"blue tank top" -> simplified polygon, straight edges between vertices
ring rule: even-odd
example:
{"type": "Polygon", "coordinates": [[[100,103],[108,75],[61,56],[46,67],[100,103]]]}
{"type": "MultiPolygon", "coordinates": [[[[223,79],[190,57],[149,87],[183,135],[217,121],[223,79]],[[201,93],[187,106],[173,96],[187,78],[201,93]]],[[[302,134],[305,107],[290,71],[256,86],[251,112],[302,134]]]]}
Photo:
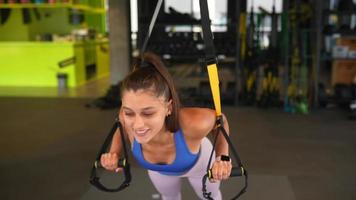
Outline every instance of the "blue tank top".
{"type": "Polygon", "coordinates": [[[157,171],[163,174],[170,175],[179,175],[183,174],[193,167],[199,157],[199,153],[195,154],[191,153],[185,142],[183,134],[181,130],[174,133],[174,138],[176,150],[176,156],[174,161],[170,164],[153,164],[145,160],[143,156],[141,145],[134,139],[132,151],[133,155],[137,161],[141,166],[145,168],[153,171],[157,171]]]}

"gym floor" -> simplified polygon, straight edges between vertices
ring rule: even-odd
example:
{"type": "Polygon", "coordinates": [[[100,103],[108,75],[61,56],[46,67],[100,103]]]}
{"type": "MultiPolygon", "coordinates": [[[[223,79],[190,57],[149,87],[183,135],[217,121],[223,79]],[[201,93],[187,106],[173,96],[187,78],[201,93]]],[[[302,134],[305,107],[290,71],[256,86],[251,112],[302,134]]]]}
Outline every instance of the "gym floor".
{"type": "MultiPolygon", "coordinates": [[[[119,193],[102,193],[88,184],[89,173],[94,159],[98,150],[113,122],[116,110],[102,110],[95,108],[85,108],[85,104],[93,100],[94,96],[87,96],[76,93],[72,95],[41,97],[37,95],[30,97],[23,97],[12,90],[12,94],[6,95],[3,88],[0,99],[0,108],[1,112],[0,121],[0,178],[0,199],[12,200],[19,199],[49,200],[78,199],[82,200],[101,199],[158,199],[157,193],[150,183],[145,171],[141,168],[131,159],[133,180],[131,186],[119,193]]],[[[231,128],[231,136],[250,175],[248,192],[241,197],[242,200],[318,200],[356,200],[356,122],[347,120],[344,112],[336,108],[324,110],[316,110],[308,115],[294,115],[285,113],[278,109],[269,109],[265,110],[252,107],[232,107],[224,106],[223,110],[229,120],[231,128]]],[[[243,178],[233,178],[223,183],[222,188],[224,199],[228,199],[237,193],[242,187],[243,178]]],[[[184,200],[197,199],[187,181],[183,180],[182,193],[184,200]]],[[[120,180],[114,174],[103,172],[103,180],[110,184],[118,184],[120,180]]],[[[100,91],[89,90],[92,94],[100,91]]],[[[45,91],[51,94],[57,93],[45,91]]]]}

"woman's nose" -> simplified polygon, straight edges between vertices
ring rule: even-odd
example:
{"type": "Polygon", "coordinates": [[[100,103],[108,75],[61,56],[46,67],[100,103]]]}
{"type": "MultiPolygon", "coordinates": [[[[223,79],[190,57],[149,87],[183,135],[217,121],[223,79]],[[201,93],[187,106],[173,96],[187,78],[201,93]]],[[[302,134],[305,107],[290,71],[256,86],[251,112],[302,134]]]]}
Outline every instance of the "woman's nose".
{"type": "Polygon", "coordinates": [[[140,128],[144,126],[144,122],[142,118],[143,117],[137,116],[136,115],[134,122],[134,129],[136,129],[140,128]]]}

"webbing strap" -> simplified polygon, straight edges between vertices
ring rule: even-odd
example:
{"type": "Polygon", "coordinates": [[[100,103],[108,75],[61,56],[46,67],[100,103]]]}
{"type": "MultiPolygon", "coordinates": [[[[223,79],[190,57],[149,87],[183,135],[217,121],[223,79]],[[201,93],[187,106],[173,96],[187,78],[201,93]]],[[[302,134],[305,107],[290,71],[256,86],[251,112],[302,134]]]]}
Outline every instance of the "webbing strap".
{"type": "MultiPolygon", "coordinates": [[[[92,168],[90,178],[90,183],[94,186],[100,190],[107,192],[116,192],[122,190],[130,185],[131,179],[130,166],[128,162],[128,156],[124,134],[123,129],[118,119],[115,119],[115,122],[111,130],[105,140],[100,150],[97,155],[96,160],[92,168]],[[97,175],[96,171],[100,164],[100,158],[103,153],[105,153],[108,147],[111,143],[113,136],[118,127],[120,130],[120,135],[123,147],[124,158],[120,159],[123,163],[119,163],[123,168],[125,179],[121,185],[115,188],[108,188],[101,183],[100,179],[97,175]]],[[[150,23],[148,32],[144,41],[144,43],[141,49],[142,62],[144,63],[143,54],[146,50],[148,42],[154,27],[155,23],[163,2],[163,0],[158,0],[157,4],[150,23]]]]}
{"type": "Polygon", "coordinates": [[[213,35],[211,31],[210,24],[211,26],[209,15],[208,5],[206,0],[199,0],[201,17],[201,21],[203,33],[203,37],[205,48],[204,48],[206,56],[209,59],[213,59],[216,57],[214,45],[213,40],[213,35]]]}
{"type": "MultiPolygon", "coordinates": [[[[163,0],[158,0],[156,7],[151,20],[150,22],[149,29],[144,41],[143,45],[141,49],[141,53],[142,55],[140,56],[143,56],[143,54],[146,50],[148,42],[150,37],[156,21],[158,15],[162,4],[163,2],[163,0]]],[[[143,62],[143,59],[142,60],[143,62]]]]}
{"type": "Polygon", "coordinates": [[[206,199],[212,200],[211,193],[207,191],[206,184],[207,178],[212,178],[212,173],[210,169],[210,165],[212,160],[213,153],[215,150],[215,146],[218,134],[222,133],[229,146],[236,161],[239,166],[232,169],[231,176],[245,176],[245,185],[238,194],[231,199],[236,199],[240,196],[246,191],[248,184],[248,176],[247,172],[244,168],[235,148],[230,139],[223,125],[223,119],[221,109],[221,105],[219,84],[219,80],[217,66],[217,62],[213,40],[213,35],[211,31],[210,24],[209,12],[208,7],[207,0],[199,0],[200,6],[201,18],[201,22],[203,33],[203,38],[205,46],[205,50],[207,67],[212,95],[216,112],[217,122],[217,131],[213,145],[213,148],[209,160],[207,167],[207,173],[202,179],[203,189],[202,187],[203,195],[206,199]]]}
{"type": "Polygon", "coordinates": [[[211,64],[207,66],[207,67],[209,78],[210,86],[212,94],[217,117],[220,117],[222,112],[221,111],[220,93],[219,84],[219,80],[218,76],[217,65],[215,64],[211,64]]]}

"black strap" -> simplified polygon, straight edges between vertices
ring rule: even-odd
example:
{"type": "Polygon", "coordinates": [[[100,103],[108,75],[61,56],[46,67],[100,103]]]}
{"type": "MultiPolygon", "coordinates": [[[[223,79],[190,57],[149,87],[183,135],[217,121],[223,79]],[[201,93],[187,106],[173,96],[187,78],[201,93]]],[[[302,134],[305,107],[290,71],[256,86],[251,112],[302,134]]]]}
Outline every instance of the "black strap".
{"type": "Polygon", "coordinates": [[[163,0],[158,0],[156,7],[150,22],[149,29],[144,41],[143,45],[141,49],[141,58],[142,62],[144,61],[143,56],[143,54],[146,50],[148,43],[150,37],[156,21],[158,15],[162,4],[163,2],[163,0]]]}
{"type": "MultiPolygon", "coordinates": [[[[123,130],[120,123],[117,118],[111,130],[105,140],[100,150],[97,155],[96,160],[92,168],[90,178],[90,183],[94,186],[100,190],[107,192],[116,192],[121,190],[125,188],[130,185],[131,179],[130,166],[128,162],[128,157],[125,139],[123,130]],[[117,129],[120,128],[121,141],[122,141],[124,153],[124,158],[119,160],[119,166],[123,167],[124,171],[125,179],[119,187],[111,189],[106,187],[101,183],[100,184],[100,179],[97,175],[96,171],[100,166],[100,159],[102,154],[105,153],[108,147],[111,143],[113,136],[117,129]]],[[[148,42],[150,37],[163,2],[163,0],[158,0],[157,4],[150,23],[148,32],[144,41],[143,45],[141,49],[141,57],[143,54],[146,50],[148,42]]],[[[143,66],[144,60],[142,56],[142,64],[143,66]]]]}
{"type": "Polygon", "coordinates": [[[213,41],[213,34],[212,34],[210,26],[211,26],[208,7],[207,0],[199,0],[200,5],[201,21],[202,28],[203,32],[203,37],[205,48],[204,47],[206,58],[209,59],[214,59],[214,61],[216,57],[214,44],[213,41]]]}
{"type": "Polygon", "coordinates": [[[89,182],[94,186],[100,190],[107,192],[116,192],[121,190],[125,188],[129,185],[131,181],[131,177],[130,166],[128,160],[128,156],[127,152],[125,139],[124,135],[124,131],[121,124],[118,120],[119,119],[115,119],[115,121],[109,133],[99,151],[96,157],[96,159],[94,163],[92,168],[89,182]],[[118,128],[120,129],[120,133],[121,139],[123,146],[123,151],[124,155],[123,159],[119,159],[119,166],[123,168],[123,172],[125,177],[124,181],[117,187],[115,188],[108,188],[103,185],[100,181],[100,177],[97,176],[97,168],[101,167],[100,164],[100,159],[102,154],[106,152],[108,148],[111,143],[113,136],[117,129],[118,128]]]}
{"type": "MultiPolygon", "coordinates": [[[[246,191],[248,184],[248,174],[246,170],[245,170],[243,166],[240,158],[226,131],[223,126],[223,120],[222,116],[217,116],[217,131],[213,145],[213,148],[209,160],[207,167],[207,174],[203,177],[202,182],[203,186],[202,190],[203,192],[203,196],[207,199],[212,199],[211,192],[208,192],[206,188],[206,182],[208,178],[212,178],[212,173],[210,167],[212,159],[213,154],[215,150],[215,146],[218,135],[222,133],[229,146],[229,149],[231,149],[232,154],[236,161],[238,166],[233,168],[230,176],[245,176],[245,185],[238,194],[231,199],[236,199],[240,196],[246,191]]],[[[208,7],[207,0],[199,0],[200,5],[201,21],[202,28],[203,32],[203,37],[205,45],[206,63],[209,64],[216,64],[217,62],[213,40],[213,35],[211,31],[209,13],[208,7]]]]}
{"type": "Polygon", "coordinates": [[[240,158],[235,148],[235,145],[233,145],[231,140],[228,135],[224,127],[222,125],[219,127],[219,131],[220,130],[218,134],[221,132],[228,143],[228,144],[233,155],[237,163],[238,167],[234,167],[232,170],[231,176],[240,176],[244,175],[245,179],[245,185],[237,195],[232,198],[232,199],[236,199],[244,193],[245,193],[248,186],[248,175],[247,171],[243,166],[240,158]]]}
{"type": "Polygon", "coordinates": [[[240,158],[224,127],[223,126],[222,117],[217,118],[217,126],[216,133],[214,138],[213,147],[212,151],[210,155],[207,167],[207,174],[203,177],[202,182],[203,186],[202,191],[203,191],[203,195],[206,199],[213,200],[211,196],[211,192],[208,192],[206,186],[206,180],[212,178],[212,172],[210,168],[211,163],[212,159],[215,149],[215,145],[219,134],[223,134],[224,137],[228,144],[234,158],[237,163],[237,167],[233,167],[231,172],[230,177],[240,176],[244,176],[245,185],[235,196],[230,199],[234,200],[237,199],[244,193],[245,193],[248,186],[248,173],[244,167],[243,166],[240,158]]]}

